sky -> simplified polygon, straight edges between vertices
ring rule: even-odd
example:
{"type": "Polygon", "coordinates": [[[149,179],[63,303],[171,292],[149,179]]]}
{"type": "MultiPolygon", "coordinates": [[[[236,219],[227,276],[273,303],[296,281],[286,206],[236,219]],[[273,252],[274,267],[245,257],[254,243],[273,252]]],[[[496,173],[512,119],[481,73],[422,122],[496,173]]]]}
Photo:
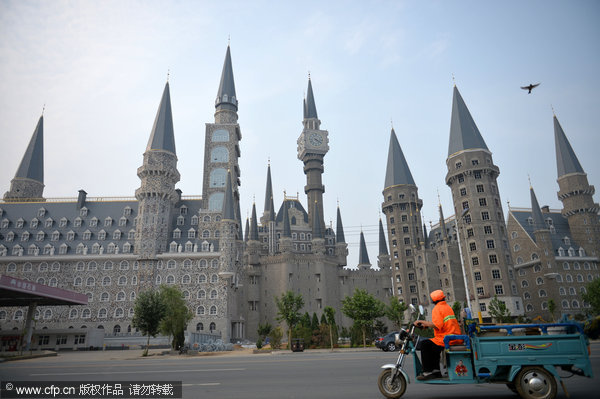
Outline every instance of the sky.
{"type": "Polygon", "coordinates": [[[226,49],[230,42],[239,111],[242,216],[249,215],[254,199],[259,213],[263,212],[267,165],[271,163],[275,205],[279,208],[285,191],[305,202],[303,164],[297,158],[296,141],[302,130],[302,102],[310,72],[321,128],[329,131],[330,149],[324,160],[324,209],[326,223],[335,222],[338,200],[349,247],[348,266],[357,266],[360,230],[364,231],[371,263],[377,264],[378,229],[391,127],[395,130],[424,204],[422,212],[427,227],[438,220],[438,194],[446,217],[453,214],[451,193],[445,182],[453,83],[457,85],[500,171],[499,188],[506,216],[509,207],[530,207],[529,178],[541,205],[560,210],[552,120],[553,108],[591,184],[600,187],[600,115],[600,2],[592,0],[570,1],[325,1],[82,1],[0,1],[0,195],[7,191],[39,118],[44,108],[45,198],[74,197],[81,188],[91,197],[132,197],[141,183],[135,172],[141,163],[166,80],[169,74],[180,182],[183,195],[201,195],[205,124],[214,122],[214,104],[226,49]],[[540,81],[541,85],[528,94],[519,87],[540,81]]]}

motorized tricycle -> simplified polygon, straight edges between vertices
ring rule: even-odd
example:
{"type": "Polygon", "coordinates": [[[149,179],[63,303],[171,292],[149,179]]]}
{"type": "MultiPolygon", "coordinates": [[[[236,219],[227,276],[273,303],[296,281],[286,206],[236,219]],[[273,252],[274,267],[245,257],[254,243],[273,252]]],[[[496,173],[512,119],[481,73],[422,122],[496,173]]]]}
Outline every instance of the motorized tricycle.
{"type": "MultiPolygon", "coordinates": [[[[438,384],[466,384],[497,383],[504,384],[523,399],[554,399],[557,393],[557,381],[561,383],[563,389],[568,397],[565,385],[558,373],[557,369],[581,376],[593,377],[591,364],[589,359],[590,351],[589,342],[580,325],[572,323],[535,324],[478,325],[476,321],[468,319],[464,322],[465,335],[449,335],[444,338],[445,346],[440,360],[442,365],[442,378],[422,380],[415,379],[415,383],[438,384]],[[463,340],[462,345],[450,345],[450,341],[463,340]]],[[[401,349],[396,363],[384,365],[378,379],[379,390],[387,398],[400,398],[405,392],[410,379],[403,367],[407,357],[413,353],[415,377],[423,372],[421,362],[416,353],[419,337],[415,332],[414,319],[418,320],[423,313],[423,307],[419,305],[419,312],[411,303],[409,307],[411,314],[407,325],[396,337],[396,345],[401,349]]]]}

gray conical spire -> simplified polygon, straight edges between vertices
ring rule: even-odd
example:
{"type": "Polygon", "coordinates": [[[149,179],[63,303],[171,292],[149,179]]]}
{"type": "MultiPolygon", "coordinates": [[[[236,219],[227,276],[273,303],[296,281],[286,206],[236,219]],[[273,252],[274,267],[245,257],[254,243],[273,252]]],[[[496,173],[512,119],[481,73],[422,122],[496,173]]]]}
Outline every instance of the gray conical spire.
{"type": "Polygon", "coordinates": [[[221,77],[220,84],[215,103],[215,107],[218,109],[227,109],[237,111],[238,107],[238,101],[236,95],[230,49],[229,45],[228,45],[225,58],[221,77]]]}
{"type": "Polygon", "coordinates": [[[314,206],[312,226],[313,232],[313,238],[324,238],[323,236],[323,232],[321,227],[319,209],[318,204],[315,200],[314,206]]]}
{"type": "Polygon", "coordinates": [[[336,232],[336,242],[339,243],[345,243],[345,238],[343,226],[342,221],[341,214],[339,206],[338,205],[337,211],[336,232]]]}
{"type": "Polygon", "coordinates": [[[448,157],[460,151],[467,149],[482,149],[489,150],[474,121],[469,111],[456,86],[454,85],[450,133],[449,147],[448,152],[448,157]]]}
{"type": "Polygon", "coordinates": [[[559,178],[564,175],[572,173],[585,173],[576,156],[556,116],[553,117],[554,127],[555,141],[557,165],[557,172],[559,178]]]}
{"type": "Polygon", "coordinates": [[[391,131],[386,171],[385,184],[384,188],[391,187],[397,185],[405,184],[415,185],[415,183],[399,143],[393,127],[391,131]]]}
{"type": "Polygon", "coordinates": [[[305,119],[314,118],[314,119],[318,119],[316,107],[313,92],[311,81],[310,77],[309,76],[307,94],[305,102],[305,119]]]}
{"type": "Polygon", "coordinates": [[[371,265],[368,254],[365,241],[363,231],[362,233],[362,229],[360,235],[359,256],[359,262],[358,266],[361,267],[361,266],[365,267],[368,266],[370,267],[371,265]]]}
{"type": "Polygon", "coordinates": [[[247,217],[245,227],[244,240],[247,241],[248,241],[249,237],[249,220],[247,217]]]}
{"type": "Polygon", "coordinates": [[[253,203],[252,212],[251,224],[250,231],[250,240],[257,241],[259,240],[258,229],[257,219],[256,212],[256,207],[255,203],[253,203]]]}
{"type": "Polygon", "coordinates": [[[234,221],[236,220],[234,208],[234,202],[232,189],[231,178],[231,171],[228,169],[226,187],[225,192],[225,196],[223,208],[223,220],[229,220],[234,221]]]}
{"type": "Polygon", "coordinates": [[[15,175],[17,179],[21,178],[30,179],[43,183],[44,179],[44,170],[43,163],[44,165],[43,148],[43,114],[39,119],[36,127],[23,157],[15,175]]]}
{"type": "Polygon", "coordinates": [[[530,192],[532,211],[532,215],[534,230],[535,231],[543,229],[546,229],[543,216],[537,199],[534,190],[530,185],[530,192]]]}
{"type": "Polygon", "coordinates": [[[146,151],[159,150],[169,151],[176,155],[173,122],[171,106],[169,83],[167,82],[165,86],[160,104],[158,109],[146,151]]]}
{"type": "Polygon", "coordinates": [[[443,210],[440,202],[439,207],[440,227],[443,239],[447,240],[447,230],[443,213],[443,210]]]}
{"type": "Polygon", "coordinates": [[[265,202],[264,211],[265,213],[269,212],[269,221],[275,221],[275,211],[273,199],[273,192],[272,188],[271,171],[270,164],[269,162],[267,173],[267,179],[265,197],[265,202]]]}
{"type": "Polygon", "coordinates": [[[240,203],[239,199],[235,202],[237,202],[236,211],[236,219],[238,226],[238,240],[243,240],[245,236],[243,235],[242,226],[242,220],[240,207],[240,203]]]}
{"type": "Polygon", "coordinates": [[[379,220],[379,255],[389,255],[386,240],[383,226],[381,218],[379,220]]]}
{"type": "Polygon", "coordinates": [[[284,222],[283,231],[283,237],[291,238],[291,227],[289,217],[288,209],[288,205],[287,205],[284,200],[283,209],[283,224],[284,222]]]}

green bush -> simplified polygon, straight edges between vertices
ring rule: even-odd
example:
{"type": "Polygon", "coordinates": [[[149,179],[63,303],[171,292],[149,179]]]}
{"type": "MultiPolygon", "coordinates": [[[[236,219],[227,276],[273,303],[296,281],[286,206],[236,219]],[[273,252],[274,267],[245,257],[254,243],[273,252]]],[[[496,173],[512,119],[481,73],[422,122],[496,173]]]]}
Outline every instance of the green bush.
{"type": "Polygon", "coordinates": [[[257,349],[261,349],[263,345],[262,340],[261,341],[260,337],[256,343],[256,345],[257,349]]]}
{"type": "Polygon", "coordinates": [[[274,349],[279,349],[281,345],[281,340],[283,336],[283,332],[281,328],[279,326],[274,329],[271,332],[269,336],[270,340],[271,348],[274,349]]]}

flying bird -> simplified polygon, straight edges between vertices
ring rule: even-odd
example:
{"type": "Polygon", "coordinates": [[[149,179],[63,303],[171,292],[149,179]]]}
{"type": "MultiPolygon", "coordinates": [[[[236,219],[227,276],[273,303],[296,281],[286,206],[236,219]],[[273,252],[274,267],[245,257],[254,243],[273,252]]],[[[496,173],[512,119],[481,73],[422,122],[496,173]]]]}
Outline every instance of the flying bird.
{"type": "Polygon", "coordinates": [[[526,90],[528,90],[528,94],[530,94],[533,88],[534,88],[540,85],[540,83],[536,83],[538,84],[531,84],[527,86],[521,87],[521,89],[526,90]]]}

